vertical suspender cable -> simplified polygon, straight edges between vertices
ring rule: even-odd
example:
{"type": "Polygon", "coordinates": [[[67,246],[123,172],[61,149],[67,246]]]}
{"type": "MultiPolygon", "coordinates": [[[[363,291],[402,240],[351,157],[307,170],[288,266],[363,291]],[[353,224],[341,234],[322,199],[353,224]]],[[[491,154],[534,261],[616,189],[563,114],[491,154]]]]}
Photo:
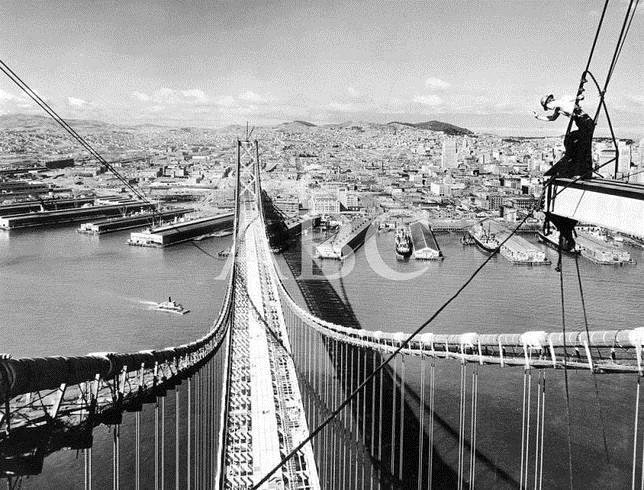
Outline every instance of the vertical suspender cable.
{"type": "Polygon", "coordinates": [[[546,373],[547,372],[543,371],[543,380],[541,386],[541,447],[539,451],[539,490],[541,490],[543,486],[543,447],[544,435],[546,423],[546,373]]]}
{"type": "Polygon", "coordinates": [[[466,364],[461,361],[460,368],[460,388],[459,411],[459,429],[458,452],[458,490],[462,490],[463,486],[464,448],[464,436],[465,414],[465,396],[466,374],[466,364]]]}
{"type": "Polygon", "coordinates": [[[140,426],[141,412],[137,411],[135,414],[135,490],[140,490],[140,426]]]}
{"type": "Polygon", "coordinates": [[[524,369],[523,380],[522,405],[522,424],[521,447],[521,458],[520,471],[519,488],[522,489],[523,485],[524,478],[523,477],[524,473],[525,453],[525,440],[526,436],[525,432],[526,426],[526,401],[527,379],[527,369],[524,369]]]}
{"type": "Polygon", "coordinates": [[[397,371],[396,369],[398,357],[397,356],[393,358],[392,375],[392,385],[391,418],[392,416],[391,425],[391,435],[390,440],[391,444],[390,449],[390,473],[393,477],[396,473],[395,467],[396,425],[396,410],[397,406],[396,397],[396,383],[397,371]]]}
{"type": "Polygon", "coordinates": [[[540,436],[541,412],[542,408],[541,405],[542,393],[541,395],[542,374],[543,370],[540,370],[538,374],[537,391],[537,407],[536,416],[535,439],[535,457],[534,478],[534,482],[535,490],[537,490],[538,480],[539,459],[541,439],[540,436]]]}
{"type": "MultiPolygon", "coordinates": [[[[360,402],[363,397],[364,399],[364,389],[355,397],[355,407],[354,411],[355,415],[355,429],[356,427],[354,444],[356,455],[355,454],[354,477],[354,487],[358,488],[358,469],[360,458],[359,442],[360,416],[360,402]]],[[[357,344],[354,348],[356,352],[356,372],[355,381],[358,386],[361,382],[360,375],[361,371],[360,348],[357,344]]]]}
{"type": "Polygon", "coordinates": [[[425,410],[425,368],[423,352],[421,350],[420,363],[420,396],[419,411],[420,421],[418,446],[419,450],[418,469],[418,483],[417,490],[423,490],[423,482],[424,460],[423,456],[424,450],[424,440],[425,436],[424,432],[425,410]]]}
{"type": "MultiPolygon", "coordinates": [[[[362,445],[361,452],[363,456],[362,459],[362,483],[361,488],[365,489],[365,475],[366,471],[365,466],[369,460],[367,456],[367,449],[366,447],[367,437],[366,433],[367,429],[367,424],[366,409],[367,403],[366,396],[369,391],[365,390],[363,398],[362,411],[362,445]]],[[[366,348],[363,348],[363,367],[362,371],[366,377],[367,369],[367,352],[366,348]]]]}
{"type": "Polygon", "coordinates": [[[401,380],[400,389],[401,393],[400,406],[400,414],[399,453],[399,457],[398,478],[402,483],[403,475],[403,459],[404,439],[405,405],[405,357],[401,355],[401,380]]]}
{"type": "MultiPolygon", "coordinates": [[[[372,392],[371,407],[371,433],[370,448],[372,464],[370,466],[370,490],[373,490],[374,484],[374,466],[373,462],[375,459],[375,421],[376,417],[375,406],[376,378],[374,376],[372,379],[372,384],[371,388],[372,392]]],[[[372,370],[375,370],[376,366],[377,353],[375,350],[371,352],[372,356],[372,370]]]]}
{"type": "Polygon", "coordinates": [[[192,420],[192,377],[189,377],[187,381],[188,385],[187,392],[187,425],[186,423],[187,431],[186,429],[187,437],[186,450],[187,454],[186,456],[187,460],[186,467],[186,486],[187,490],[191,490],[191,485],[192,481],[191,476],[191,468],[192,442],[191,440],[192,428],[191,424],[192,420]]]}
{"type": "Polygon", "coordinates": [[[155,490],[159,490],[159,397],[157,396],[155,407],[155,414],[154,437],[154,486],[155,490]]]}
{"type": "Polygon", "coordinates": [[[473,490],[475,481],[476,458],[477,428],[478,395],[478,366],[474,365],[472,372],[472,382],[471,389],[472,393],[471,408],[470,443],[470,455],[469,478],[469,488],[473,490]]]}
{"type": "Polygon", "coordinates": [[[91,484],[91,447],[84,450],[84,461],[85,465],[84,474],[84,490],[91,490],[92,485],[91,484]]]}
{"type": "Polygon", "coordinates": [[[120,485],[119,478],[119,425],[115,425],[113,432],[113,490],[119,490],[120,485]]]}
{"type": "Polygon", "coordinates": [[[433,464],[434,442],[434,432],[435,410],[435,359],[432,358],[430,366],[430,418],[429,425],[428,448],[429,453],[428,456],[428,489],[432,490],[433,482],[433,464]]]}
{"type": "MultiPolygon", "coordinates": [[[[342,446],[342,451],[343,455],[342,460],[342,488],[346,488],[346,471],[348,462],[347,461],[347,438],[346,434],[347,422],[347,408],[345,407],[341,414],[342,426],[341,424],[342,446]]],[[[346,383],[349,379],[347,349],[348,351],[348,345],[346,342],[342,342],[342,352],[341,371],[344,375],[344,382],[346,383]]]]}
{"type": "Polygon", "coordinates": [[[526,431],[525,454],[525,467],[524,480],[523,487],[527,489],[527,485],[529,470],[529,464],[530,430],[531,408],[531,392],[532,374],[532,370],[528,368],[528,385],[527,389],[526,416],[526,431]]]}
{"type": "Polygon", "coordinates": [[[383,398],[383,370],[381,369],[379,373],[379,408],[378,412],[379,416],[378,433],[378,490],[381,490],[382,470],[383,461],[382,458],[382,420],[383,398]]]}
{"type": "Polygon", "coordinates": [[[179,484],[180,474],[179,467],[180,439],[180,394],[179,385],[175,389],[175,490],[179,490],[179,484]]]}
{"type": "Polygon", "coordinates": [[[632,474],[632,484],[631,486],[632,490],[635,490],[635,485],[637,457],[638,435],[639,407],[640,403],[640,384],[641,376],[638,375],[636,389],[635,417],[634,419],[633,442],[632,474]]]}
{"type": "Polygon", "coordinates": [[[165,478],[165,396],[161,396],[161,409],[160,432],[160,489],[164,490],[165,478]]]}

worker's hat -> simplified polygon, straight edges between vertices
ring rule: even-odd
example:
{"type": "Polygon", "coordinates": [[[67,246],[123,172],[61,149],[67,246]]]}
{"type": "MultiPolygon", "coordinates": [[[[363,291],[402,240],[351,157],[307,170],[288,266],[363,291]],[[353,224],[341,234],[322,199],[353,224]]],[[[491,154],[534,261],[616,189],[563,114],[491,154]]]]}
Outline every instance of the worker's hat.
{"type": "Polygon", "coordinates": [[[548,110],[547,104],[551,101],[554,100],[554,94],[547,94],[542,97],[540,101],[541,105],[542,106],[544,110],[548,110]]]}

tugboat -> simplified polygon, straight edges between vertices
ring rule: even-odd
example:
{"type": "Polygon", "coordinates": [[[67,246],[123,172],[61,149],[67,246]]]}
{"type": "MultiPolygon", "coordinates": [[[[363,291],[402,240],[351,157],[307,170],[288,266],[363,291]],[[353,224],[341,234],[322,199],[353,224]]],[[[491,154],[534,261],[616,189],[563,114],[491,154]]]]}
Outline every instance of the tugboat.
{"type": "Polygon", "coordinates": [[[183,315],[189,313],[190,310],[185,309],[182,305],[175,302],[169,296],[168,300],[157,304],[156,308],[153,308],[158,311],[174,313],[183,315]]]}
{"type": "Polygon", "coordinates": [[[412,242],[410,234],[406,227],[399,227],[396,232],[395,237],[395,247],[397,258],[400,260],[408,259],[412,253],[412,242]]]}

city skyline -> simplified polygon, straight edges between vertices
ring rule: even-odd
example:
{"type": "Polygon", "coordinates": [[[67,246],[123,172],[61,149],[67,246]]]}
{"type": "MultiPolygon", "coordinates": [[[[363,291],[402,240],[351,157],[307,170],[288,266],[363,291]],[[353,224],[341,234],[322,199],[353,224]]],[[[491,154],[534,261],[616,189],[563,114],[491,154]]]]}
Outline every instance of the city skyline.
{"type": "MultiPolygon", "coordinates": [[[[531,111],[540,109],[538,101],[544,93],[573,94],[588,54],[603,2],[514,2],[511,7],[501,2],[457,3],[415,3],[345,1],[295,4],[272,2],[253,5],[225,2],[200,6],[142,2],[101,3],[55,2],[44,4],[9,2],[0,7],[3,18],[13,19],[0,29],[0,39],[6,48],[2,58],[64,116],[128,124],[150,123],[212,127],[246,123],[265,125],[300,119],[320,124],[360,119],[377,122],[439,120],[472,129],[500,134],[555,135],[565,132],[565,122],[547,123],[533,120],[531,111]]],[[[644,37],[641,18],[636,16],[606,98],[611,115],[621,137],[641,137],[644,133],[644,91],[636,69],[644,64],[641,47],[644,37]]],[[[592,67],[601,81],[613,50],[626,4],[618,2],[610,7],[592,67]]],[[[37,113],[39,109],[4,78],[0,83],[0,113],[37,113]]],[[[595,101],[589,86],[587,108],[593,113],[595,101]]],[[[606,131],[600,122],[598,134],[606,131]]]]}

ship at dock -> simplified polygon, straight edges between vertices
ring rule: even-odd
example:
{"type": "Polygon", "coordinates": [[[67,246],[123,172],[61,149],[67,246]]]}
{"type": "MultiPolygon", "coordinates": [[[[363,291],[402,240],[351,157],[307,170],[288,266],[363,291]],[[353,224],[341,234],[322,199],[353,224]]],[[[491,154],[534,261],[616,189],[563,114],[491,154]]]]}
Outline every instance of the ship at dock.
{"type": "Polygon", "coordinates": [[[412,241],[410,233],[406,226],[400,226],[397,230],[394,238],[395,244],[395,248],[396,256],[398,260],[406,260],[411,256],[412,252],[412,241]]]}
{"type": "Polygon", "coordinates": [[[483,250],[487,252],[494,252],[498,247],[500,243],[495,234],[490,231],[489,223],[487,229],[482,224],[478,224],[469,230],[469,234],[473,240],[476,245],[483,250]]]}
{"type": "Polygon", "coordinates": [[[506,228],[503,224],[495,221],[487,221],[489,222],[479,224],[470,230],[470,235],[478,246],[487,252],[493,252],[498,249],[501,255],[514,264],[521,265],[549,265],[550,261],[543,250],[536,247],[525,239],[515,234],[511,234],[510,230],[506,228]]]}

